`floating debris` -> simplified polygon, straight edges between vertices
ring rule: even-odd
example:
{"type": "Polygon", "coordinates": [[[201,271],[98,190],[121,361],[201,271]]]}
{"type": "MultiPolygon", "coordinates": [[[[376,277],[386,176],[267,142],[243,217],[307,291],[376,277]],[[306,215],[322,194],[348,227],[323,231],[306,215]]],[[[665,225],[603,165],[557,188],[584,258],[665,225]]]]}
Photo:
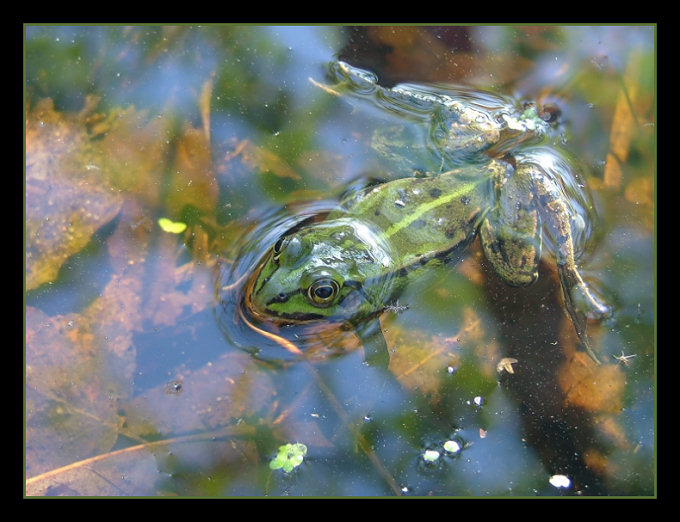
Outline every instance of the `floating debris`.
{"type": "Polygon", "coordinates": [[[514,358],[508,357],[503,357],[498,363],[496,367],[497,373],[501,373],[505,371],[511,374],[515,373],[512,365],[518,362],[518,360],[514,358]]]}
{"type": "Polygon", "coordinates": [[[560,488],[569,488],[571,485],[571,480],[565,475],[560,474],[556,474],[551,476],[549,480],[550,484],[555,487],[560,488]]]}
{"type": "Polygon", "coordinates": [[[307,453],[307,447],[301,443],[289,444],[284,445],[280,446],[277,455],[269,464],[270,469],[274,470],[279,469],[283,469],[283,471],[288,473],[300,465],[303,461],[307,453]]]}
{"type": "Polygon", "coordinates": [[[165,393],[169,395],[175,395],[180,394],[183,390],[183,385],[182,381],[178,380],[174,380],[169,382],[165,384],[165,393]]]}
{"type": "Polygon", "coordinates": [[[158,223],[161,228],[164,232],[175,234],[179,234],[185,231],[187,227],[186,223],[180,222],[174,222],[167,218],[163,217],[158,219],[158,223]]]}
{"type": "Polygon", "coordinates": [[[626,366],[628,366],[632,363],[628,360],[630,359],[637,356],[635,354],[627,355],[625,355],[623,351],[621,351],[621,355],[619,356],[614,355],[613,358],[617,360],[621,365],[626,366]]]}
{"type": "Polygon", "coordinates": [[[451,454],[456,454],[461,451],[462,447],[457,441],[453,440],[448,440],[444,443],[443,447],[445,451],[451,454]]]}
{"type": "Polygon", "coordinates": [[[425,450],[422,456],[424,461],[430,463],[435,462],[439,459],[440,455],[440,452],[436,450],[428,449],[429,450],[425,450]]]}

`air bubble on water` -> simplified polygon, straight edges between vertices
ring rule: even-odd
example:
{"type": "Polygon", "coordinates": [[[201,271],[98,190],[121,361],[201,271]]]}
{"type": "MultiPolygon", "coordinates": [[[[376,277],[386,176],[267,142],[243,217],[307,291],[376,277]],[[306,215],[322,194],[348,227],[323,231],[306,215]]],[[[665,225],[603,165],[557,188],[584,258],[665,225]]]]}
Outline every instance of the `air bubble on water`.
{"type": "Polygon", "coordinates": [[[446,452],[454,454],[458,453],[458,452],[462,449],[460,444],[457,441],[453,440],[448,440],[444,443],[443,447],[446,452]]]}
{"type": "Polygon", "coordinates": [[[440,456],[440,452],[436,450],[429,449],[424,451],[422,455],[423,459],[427,462],[434,462],[438,460],[440,456]]]}
{"type": "Polygon", "coordinates": [[[483,403],[483,398],[480,396],[476,396],[473,400],[474,404],[477,406],[481,406],[483,403]]]}
{"type": "Polygon", "coordinates": [[[565,475],[560,474],[556,474],[551,476],[549,480],[550,484],[555,487],[560,488],[569,488],[571,485],[571,480],[565,475]]]}

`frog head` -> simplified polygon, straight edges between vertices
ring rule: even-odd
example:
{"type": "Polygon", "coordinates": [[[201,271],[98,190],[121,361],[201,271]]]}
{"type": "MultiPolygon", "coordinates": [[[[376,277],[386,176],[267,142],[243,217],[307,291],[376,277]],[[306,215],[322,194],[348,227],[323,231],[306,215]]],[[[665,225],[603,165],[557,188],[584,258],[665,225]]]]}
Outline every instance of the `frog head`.
{"type": "Polygon", "coordinates": [[[381,239],[379,234],[368,225],[356,219],[339,218],[305,227],[279,238],[268,251],[259,271],[255,274],[249,298],[249,308],[255,315],[287,324],[307,323],[318,320],[359,320],[381,312],[389,298],[392,258],[389,249],[381,239]]]}

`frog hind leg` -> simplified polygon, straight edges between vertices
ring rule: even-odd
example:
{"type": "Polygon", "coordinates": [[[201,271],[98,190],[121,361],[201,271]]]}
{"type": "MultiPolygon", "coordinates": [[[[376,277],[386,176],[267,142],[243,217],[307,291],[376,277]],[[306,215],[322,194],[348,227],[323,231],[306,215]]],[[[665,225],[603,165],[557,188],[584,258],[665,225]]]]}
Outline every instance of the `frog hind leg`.
{"type": "Polygon", "coordinates": [[[593,296],[588,287],[582,279],[575,266],[558,263],[557,268],[563,292],[565,307],[570,316],[576,332],[579,339],[585,348],[590,357],[598,364],[600,363],[591,346],[586,331],[588,314],[586,309],[594,310],[600,316],[605,316],[608,312],[607,307],[601,303],[593,296]]]}
{"type": "Polygon", "coordinates": [[[569,212],[554,182],[535,165],[531,165],[526,168],[531,172],[535,191],[542,199],[540,207],[543,219],[547,223],[556,245],[556,255],[557,269],[564,297],[565,308],[571,319],[578,337],[589,355],[597,364],[601,363],[593,351],[586,333],[587,320],[589,315],[600,319],[609,313],[609,308],[598,300],[593,294],[579,273],[575,260],[574,248],[570,216],[569,212]]]}
{"type": "Polygon", "coordinates": [[[363,344],[364,350],[364,359],[367,364],[378,368],[387,369],[389,364],[390,358],[387,344],[382,331],[379,319],[380,318],[376,317],[371,319],[354,325],[355,332],[363,344]]]}

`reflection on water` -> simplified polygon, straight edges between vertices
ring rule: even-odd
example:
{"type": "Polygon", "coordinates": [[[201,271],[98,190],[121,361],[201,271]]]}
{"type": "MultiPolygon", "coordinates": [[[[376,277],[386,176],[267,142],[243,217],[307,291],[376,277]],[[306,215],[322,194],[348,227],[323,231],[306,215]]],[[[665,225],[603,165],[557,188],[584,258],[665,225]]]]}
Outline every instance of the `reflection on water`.
{"type": "Polygon", "coordinates": [[[26,27],[26,285],[26,471],[28,495],[362,496],[373,495],[533,496],[538,495],[655,495],[654,376],[654,28],[646,27],[141,27],[26,27]],[[477,241],[455,270],[437,271],[411,284],[380,320],[390,355],[388,370],[366,365],[360,341],[351,331],[285,331],[287,340],[312,342],[318,357],[300,357],[236,320],[246,279],[280,235],[306,218],[332,210],[341,191],[355,178],[392,178],[441,170],[443,156],[426,152],[439,136],[423,129],[431,109],[425,95],[421,109],[408,107],[410,125],[402,133],[391,126],[404,118],[403,100],[383,99],[377,105],[331,92],[338,80],[328,69],[336,58],[375,72],[380,84],[463,85],[502,106],[507,96],[558,104],[565,124],[554,139],[570,153],[557,157],[556,172],[576,156],[585,168],[563,186],[583,223],[571,223],[578,234],[579,270],[614,309],[610,318],[587,326],[603,365],[595,367],[580,348],[562,304],[553,260],[540,263],[538,283],[523,289],[508,288],[484,259],[477,241]],[[268,467],[281,445],[299,443],[308,447],[302,463],[289,472],[268,467]],[[157,227],[159,217],[188,225],[178,236],[157,227]],[[415,143],[424,147],[402,154],[415,143]]]}

